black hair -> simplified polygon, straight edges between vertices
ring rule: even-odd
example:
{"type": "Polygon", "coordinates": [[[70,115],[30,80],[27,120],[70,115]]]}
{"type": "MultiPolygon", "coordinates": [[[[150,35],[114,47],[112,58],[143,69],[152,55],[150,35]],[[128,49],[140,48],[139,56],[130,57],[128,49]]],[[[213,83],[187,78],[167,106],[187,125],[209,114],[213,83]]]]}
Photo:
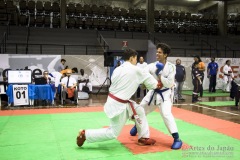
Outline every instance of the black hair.
{"type": "Polygon", "coordinates": [[[134,57],[138,55],[138,53],[134,50],[129,48],[129,49],[124,50],[124,52],[122,58],[125,62],[126,61],[130,59],[130,57],[134,57]]]}
{"type": "Polygon", "coordinates": [[[78,73],[78,69],[75,67],[71,69],[76,73],[78,73]]]}
{"type": "Polygon", "coordinates": [[[61,59],[61,62],[66,62],[66,60],[65,59],[61,59]]]}
{"type": "Polygon", "coordinates": [[[231,60],[227,60],[225,64],[226,64],[231,60]]]}
{"type": "Polygon", "coordinates": [[[195,55],[197,56],[193,56],[197,58],[199,62],[203,62],[202,61],[199,55],[195,55]]]}
{"type": "Polygon", "coordinates": [[[159,43],[156,45],[156,49],[161,48],[164,54],[168,54],[168,56],[171,52],[171,47],[168,45],[164,43],[159,43]]]}

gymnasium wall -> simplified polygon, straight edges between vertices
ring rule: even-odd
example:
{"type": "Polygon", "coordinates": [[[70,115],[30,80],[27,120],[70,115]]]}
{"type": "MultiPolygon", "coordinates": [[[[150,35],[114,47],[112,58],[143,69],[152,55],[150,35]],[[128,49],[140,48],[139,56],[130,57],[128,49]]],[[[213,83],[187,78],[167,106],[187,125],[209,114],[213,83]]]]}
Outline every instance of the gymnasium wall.
{"type": "MultiPolygon", "coordinates": [[[[47,70],[51,72],[55,71],[59,63],[61,58],[66,59],[66,65],[70,68],[77,67],[79,71],[82,67],[89,76],[90,76],[90,80],[93,85],[101,85],[104,81],[107,75],[107,69],[104,65],[104,56],[76,55],[69,55],[65,56],[55,55],[12,55],[5,54],[1,55],[0,66],[0,81],[2,81],[2,71],[9,68],[13,70],[27,68],[33,70],[38,68],[42,70],[42,71],[47,70]]],[[[216,58],[216,62],[218,63],[219,67],[219,71],[217,77],[217,88],[220,89],[222,88],[222,78],[223,74],[222,69],[228,59],[232,61],[231,67],[232,67],[235,78],[238,81],[240,81],[240,58],[216,58]]],[[[181,59],[182,63],[186,70],[186,80],[184,84],[184,90],[192,90],[191,66],[193,62],[193,57],[168,57],[168,61],[175,64],[176,59],[181,59]]],[[[148,51],[147,62],[148,63],[154,62],[156,57],[156,49],[152,48],[152,49],[148,51]]],[[[205,72],[205,77],[203,83],[204,89],[208,89],[209,84],[209,80],[207,77],[207,69],[205,72]]],[[[206,67],[210,61],[210,57],[202,57],[202,61],[205,63],[206,67]]],[[[115,69],[113,67],[109,69],[115,69]]]]}

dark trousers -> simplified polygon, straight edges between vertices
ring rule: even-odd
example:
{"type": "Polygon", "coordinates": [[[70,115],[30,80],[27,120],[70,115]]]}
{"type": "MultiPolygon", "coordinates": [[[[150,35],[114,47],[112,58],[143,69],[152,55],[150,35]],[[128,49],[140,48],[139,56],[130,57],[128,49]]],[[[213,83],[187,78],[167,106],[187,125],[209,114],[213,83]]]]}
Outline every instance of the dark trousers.
{"type": "Polygon", "coordinates": [[[201,87],[200,83],[198,79],[195,79],[192,81],[194,86],[193,88],[192,101],[192,102],[196,102],[198,99],[198,95],[201,87]]]}
{"type": "MultiPolygon", "coordinates": [[[[62,97],[64,101],[67,99],[67,93],[68,95],[67,90],[67,89],[64,88],[62,92],[62,97]]],[[[76,88],[74,91],[74,98],[73,96],[74,101],[76,101],[78,97],[78,92],[76,88]]],[[[72,99],[72,98],[71,97],[71,99],[72,99]]]]}
{"type": "MultiPolygon", "coordinates": [[[[141,90],[141,86],[139,86],[137,90],[137,98],[140,98],[141,92],[142,88],[141,90]]],[[[146,89],[143,90],[144,96],[146,95],[146,89]]]]}
{"type": "Polygon", "coordinates": [[[200,85],[199,91],[200,95],[201,98],[203,95],[203,85],[204,75],[201,75],[201,77],[202,85],[198,84],[200,85]]]}
{"type": "Polygon", "coordinates": [[[216,92],[215,88],[216,86],[216,75],[211,75],[209,80],[210,80],[209,88],[209,92],[216,92]]]}

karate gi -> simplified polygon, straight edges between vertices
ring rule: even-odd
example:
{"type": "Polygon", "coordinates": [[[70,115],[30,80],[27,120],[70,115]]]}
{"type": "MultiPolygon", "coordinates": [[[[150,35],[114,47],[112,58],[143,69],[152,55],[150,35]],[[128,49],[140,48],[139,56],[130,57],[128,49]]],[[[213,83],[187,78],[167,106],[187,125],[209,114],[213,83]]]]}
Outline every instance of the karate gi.
{"type": "Polygon", "coordinates": [[[226,64],[223,68],[223,74],[224,72],[223,81],[223,91],[230,92],[231,86],[231,82],[233,79],[232,78],[234,77],[233,73],[231,67],[226,64]],[[228,72],[232,72],[232,73],[230,73],[228,72]]]}
{"type": "MultiPolygon", "coordinates": [[[[167,90],[163,92],[162,93],[163,99],[160,94],[156,93],[154,94],[153,99],[152,96],[154,91],[155,90],[150,90],[147,94],[143,99],[140,104],[144,109],[146,114],[147,114],[153,111],[157,108],[158,105],[160,112],[160,113],[168,130],[171,134],[174,133],[178,132],[177,126],[171,111],[173,102],[174,90],[174,83],[176,71],[176,66],[170,62],[166,62],[161,74],[161,81],[163,85],[163,87],[159,90],[167,90]],[[149,106],[148,103],[150,102],[151,98],[152,98],[151,104],[149,106]]],[[[156,74],[155,75],[156,68],[156,64],[157,62],[149,64],[146,68],[146,70],[151,74],[158,80],[158,78],[156,74]]]]}
{"type": "MultiPolygon", "coordinates": [[[[136,66],[131,64],[130,62],[124,62],[121,66],[117,67],[114,71],[111,78],[112,83],[108,91],[115,96],[123,100],[129,100],[136,91],[139,85],[143,83],[148,89],[156,89],[158,81],[152,77],[148,72],[144,72],[136,66]]],[[[108,128],[94,129],[89,129],[85,130],[86,140],[88,142],[97,142],[109,140],[116,138],[120,133],[127,120],[130,119],[133,114],[132,110],[129,103],[122,103],[117,101],[109,96],[108,95],[107,101],[104,106],[104,111],[109,119],[110,119],[110,123],[108,128]]],[[[142,122],[140,126],[136,121],[137,128],[139,132],[138,138],[149,138],[149,128],[147,120],[143,108],[133,101],[132,101],[135,109],[142,122]]]]}

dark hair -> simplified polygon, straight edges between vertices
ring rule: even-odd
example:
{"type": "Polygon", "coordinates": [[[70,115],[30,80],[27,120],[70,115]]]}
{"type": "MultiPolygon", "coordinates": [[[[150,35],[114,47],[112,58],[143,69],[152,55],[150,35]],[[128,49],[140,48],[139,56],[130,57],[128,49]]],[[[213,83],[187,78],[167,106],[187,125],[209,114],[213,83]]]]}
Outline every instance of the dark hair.
{"type": "Polygon", "coordinates": [[[199,55],[195,55],[194,57],[198,59],[199,62],[203,62],[202,61],[199,55]]]}
{"type": "Polygon", "coordinates": [[[227,64],[230,60],[227,60],[226,63],[227,64]]]}
{"type": "Polygon", "coordinates": [[[156,47],[156,49],[161,48],[164,54],[170,54],[171,52],[171,47],[164,43],[158,43],[156,47]]]}
{"type": "Polygon", "coordinates": [[[78,73],[78,69],[75,67],[71,69],[76,73],[78,73]]]}
{"type": "Polygon", "coordinates": [[[66,62],[66,60],[65,59],[61,59],[61,62],[66,62]]]}
{"type": "Polygon", "coordinates": [[[138,53],[134,50],[129,48],[129,49],[124,50],[124,52],[122,58],[124,61],[128,60],[131,58],[129,57],[134,57],[138,55],[138,53]]]}

